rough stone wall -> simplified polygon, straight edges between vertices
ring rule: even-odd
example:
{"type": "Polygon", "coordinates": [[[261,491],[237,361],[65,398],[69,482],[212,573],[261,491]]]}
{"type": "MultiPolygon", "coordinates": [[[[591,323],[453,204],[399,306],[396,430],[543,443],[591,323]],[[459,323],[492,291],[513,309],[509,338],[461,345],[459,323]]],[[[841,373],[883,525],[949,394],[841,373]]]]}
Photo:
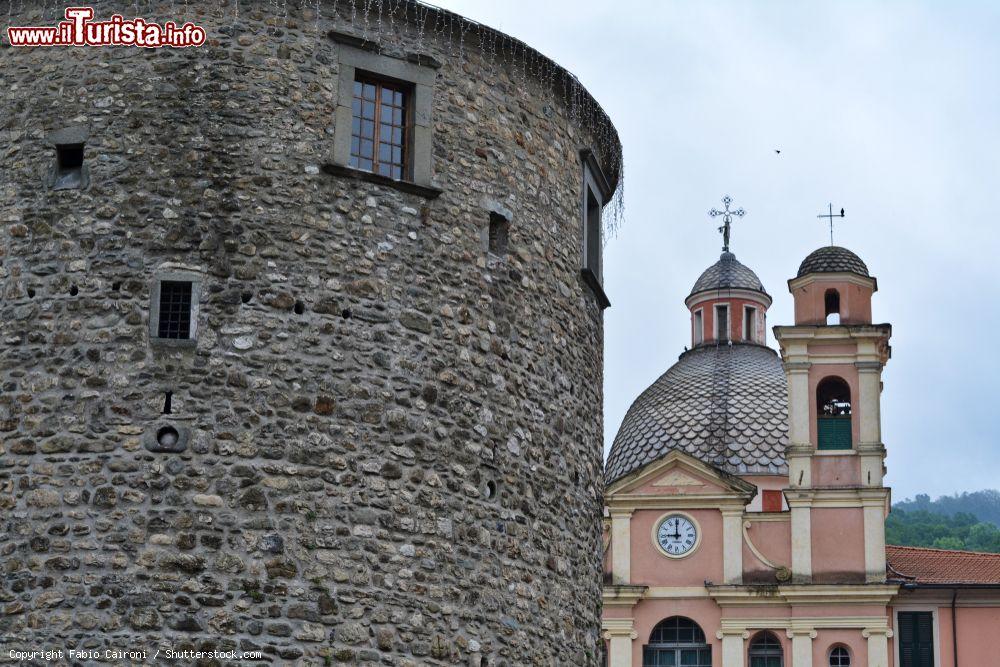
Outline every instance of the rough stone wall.
{"type": "MultiPolygon", "coordinates": [[[[327,30],[351,31],[351,6],[274,10],[274,5],[195,3],[94,2],[97,19],[117,11],[154,20],[193,20],[208,29],[209,44],[193,49],[55,48],[0,48],[0,82],[5,92],[0,128],[0,640],[2,647],[263,650],[270,661],[374,665],[596,665],[599,650],[602,318],[594,297],[580,281],[580,163],[577,150],[593,142],[559,98],[528,81],[515,85],[502,68],[483,66],[481,54],[425,38],[419,48],[441,61],[434,104],[434,170],[443,194],[435,199],[321,171],[332,141],[338,47],[327,30]],[[150,282],[164,265],[204,272],[197,345],[192,349],[151,346],[148,329],[150,282]],[[84,155],[91,182],[85,190],[50,190],[45,181],[54,159],[47,134],[80,122],[91,127],[84,155]],[[489,219],[484,198],[513,212],[509,256],[489,259],[480,238],[489,219]],[[164,422],[191,433],[186,452],[175,454],[148,451],[144,440],[164,422]],[[166,391],[172,392],[171,413],[163,414],[166,391]]],[[[53,25],[57,9],[28,1],[11,25],[53,25]]],[[[398,36],[385,50],[400,53],[413,46],[398,36]]]]}

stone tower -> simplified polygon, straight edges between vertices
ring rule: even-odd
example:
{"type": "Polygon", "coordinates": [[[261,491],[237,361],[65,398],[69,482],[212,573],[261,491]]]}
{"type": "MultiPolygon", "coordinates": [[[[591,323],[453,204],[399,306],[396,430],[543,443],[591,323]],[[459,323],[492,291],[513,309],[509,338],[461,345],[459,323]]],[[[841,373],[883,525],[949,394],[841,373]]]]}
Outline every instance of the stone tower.
{"type": "MultiPolygon", "coordinates": [[[[616,132],[599,106],[569,73],[517,40],[442,10],[410,2],[97,2],[95,21],[119,13],[157,23],[191,21],[207,30],[206,45],[182,49],[119,47],[0,48],[5,105],[0,130],[4,177],[0,182],[0,530],[0,635],[4,642],[104,650],[121,645],[264,653],[270,660],[394,665],[596,665],[600,648],[602,372],[601,210],[618,188],[622,160],[616,132]]],[[[28,0],[9,25],[55,25],[62,5],[28,0]]]]}

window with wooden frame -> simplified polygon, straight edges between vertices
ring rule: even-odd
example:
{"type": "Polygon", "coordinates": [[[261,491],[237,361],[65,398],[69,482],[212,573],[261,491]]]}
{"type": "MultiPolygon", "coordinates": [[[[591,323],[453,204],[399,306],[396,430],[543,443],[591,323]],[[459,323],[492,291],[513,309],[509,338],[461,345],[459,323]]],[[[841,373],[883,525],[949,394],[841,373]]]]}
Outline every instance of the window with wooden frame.
{"type": "Polygon", "coordinates": [[[349,166],[401,181],[408,176],[407,164],[409,156],[407,151],[409,112],[409,86],[363,74],[359,72],[356,76],[353,87],[352,112],[352,130],[349,166]]]}
{"type": "Polygon", "coordinates": [[[590,287],[602,309],[609,307],[610,303],[603,289],[602,226],[602,211],[612,191],[597,160],[592,151],[585,149],[580,151],[582,163],[582,195],[581,208],[582,238],[581,275],[585,283],[590,287]]]}

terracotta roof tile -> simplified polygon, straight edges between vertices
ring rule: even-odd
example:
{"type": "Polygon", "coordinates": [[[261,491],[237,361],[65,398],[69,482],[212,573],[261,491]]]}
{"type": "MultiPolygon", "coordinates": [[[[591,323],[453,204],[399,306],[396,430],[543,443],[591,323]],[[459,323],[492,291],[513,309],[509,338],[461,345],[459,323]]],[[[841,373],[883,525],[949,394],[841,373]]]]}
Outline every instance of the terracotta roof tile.
{"type": "Polygon", "coordinates": [[[1000,584],[1000,554],[887,545],[886,550],[889,579],[928,584],[1000,584]]]}

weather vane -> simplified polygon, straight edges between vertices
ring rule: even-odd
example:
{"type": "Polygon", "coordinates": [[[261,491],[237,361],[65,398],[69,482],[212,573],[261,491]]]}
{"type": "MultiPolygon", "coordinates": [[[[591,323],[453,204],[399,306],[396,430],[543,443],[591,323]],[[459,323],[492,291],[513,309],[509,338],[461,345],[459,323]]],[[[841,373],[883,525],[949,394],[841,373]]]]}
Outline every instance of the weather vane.
{"type": "Polygon", "coordinates": [[[724,245],[723,246],[723,252],[729,252],[730,230],[733,215],[741,218],[746,214],[745,210],[741,207],[735,210],[730,210],[730,205],[733,201],[731,197],[727,195],[722,199],[725,209],[721,211],[714,208],[710,210],[708,214],[714,218],[719,216],[723,216],[723,225],[717,229],[723,234],[724,245]]]}
{"type": "Polygon", "coordinates": [[[817,218],[828,218],[830,226],[830,245],[834,246],[833,237],[833,221],[835,217],[845,218],[845,209],[841,207],[839,215],[834,213],[832,207],[832,202],[828,206],[828,214],[819,214],[817,218]]]}

